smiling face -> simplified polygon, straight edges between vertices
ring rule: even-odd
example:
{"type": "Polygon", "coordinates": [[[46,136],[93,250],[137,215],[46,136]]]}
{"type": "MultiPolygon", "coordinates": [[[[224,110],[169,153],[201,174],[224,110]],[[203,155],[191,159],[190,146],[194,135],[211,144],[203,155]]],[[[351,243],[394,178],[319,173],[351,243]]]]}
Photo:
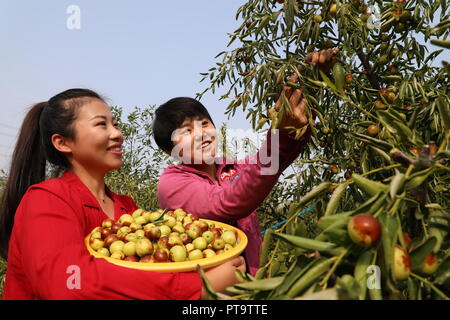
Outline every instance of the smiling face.
{"type": "Polygon", "coordinates": [[[180,127],[173,132],[172,139],[174,147],[171,154],[173,156],[180,159],[185,164],[195,164],[199,165],[208,164],[213,164],[216,155],[217,143],[217,136],[216,129],[212,122],[207,118],[195,119],[189,118],[184,120],[180,127]]]}
{"type": "Polygon", "coordinates": [[[108,105],[103,101],[96,99],[90,99],[77,109],[77,117],[73,123],[75,135],[74,139],[64,141],[67,149],[62,150],[67,156],[73,167],[82,167],[88,170],[94,170],[99,173],[106,173],[109,171],[122,167],[122,154],[121,147],[124,140],[123,136],[118,127],[118,123],[114,118],[108,105]]]}

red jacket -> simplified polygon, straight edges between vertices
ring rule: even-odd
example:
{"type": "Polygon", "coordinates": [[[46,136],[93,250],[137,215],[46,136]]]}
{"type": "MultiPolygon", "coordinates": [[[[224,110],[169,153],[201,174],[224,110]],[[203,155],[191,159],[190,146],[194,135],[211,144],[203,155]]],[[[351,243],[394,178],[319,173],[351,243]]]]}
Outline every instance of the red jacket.
{"type": "MultiPolygon", "coordinates": [[[[8,262],[3,299],[200,299],[201,291],[201,279],[197,273],[161,273],[131,269],[114,265],[102,259],[95,258],[88,253],[84,243],[84,238],[107,217],[101,209],[97,200],[79,178],[70,172],[66,172],[60,178],[48,180],[30,187],[24,196],[16,212],[13,230],[9,245],[8,262]]],[[[114,211],[116,221],[123,213],[132,213],[137,207],[131,198],[107,191],[108,195],[114,200],[114,211]]]]}
{"type": "Polygon", "coordinates": [[[258,271],[260,250],[262,240],[258,217],[256,211],[275,185],[283,171],[296,159],[303,150],[311,135],[311,130],[309,126],[303,136],[298,141],[281,131],[278,136],[278,145],[272,145],[272,138],[277,136],[272,130],[268,130],[266,139],[258,153],[241,161],[231,162],[224,158],[217,167],[216,177],[220,183],[216,185],[209,175],[196,169],[191,166],[183,164],[169,166],[161,176],[158,185],[157,195],[161,207],[173,209],[182,208],[188,212],[192,212],[201,218],[236,224],[248,237],[248,244],[244,254],[246,260],[248,272],[254,275],[258,271]],[[263,169],[271,167],[274,161],[268,162],[262,161],[263,155],[272,155],[277,158],[279,165],[271,174],[264,174],[263,169]]]}

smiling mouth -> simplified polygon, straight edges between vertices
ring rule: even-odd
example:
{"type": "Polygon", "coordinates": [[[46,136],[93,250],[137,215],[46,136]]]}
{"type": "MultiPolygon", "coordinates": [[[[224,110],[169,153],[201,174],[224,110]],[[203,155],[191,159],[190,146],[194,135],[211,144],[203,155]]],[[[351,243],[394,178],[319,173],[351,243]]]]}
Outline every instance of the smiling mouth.
{"type": "Polygon", "coordinates": [[[201,143],[202,144],[198,146],[198,149],[205,149],[209,147],[212,143],[212,141],[210,140],[206,141],[204,141],[201,143]]]}
{"type": "Polygon", "coordinates": [[[122,153],[122,151],[121,146],[112,146],[114,147],[107,148],[108,153],[109,152],[116,153],[122,153]]]}

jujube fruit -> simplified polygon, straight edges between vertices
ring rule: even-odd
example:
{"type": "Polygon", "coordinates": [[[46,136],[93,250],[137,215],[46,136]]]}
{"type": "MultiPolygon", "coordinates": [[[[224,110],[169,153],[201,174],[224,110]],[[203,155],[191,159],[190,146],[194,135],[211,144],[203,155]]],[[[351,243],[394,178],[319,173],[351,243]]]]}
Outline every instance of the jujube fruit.
{"type": "Polygon", "coordinates": [[[139,239],[136,243],[136,252],[138,256],[142,257],[146,255],[148,255],[152,253],[153,246],[150,240],[145,238],[143,239],[139,239]]]}
{"type": "Polygon", "coordinates": [[[122,260],[126,261],[133,262],[139,262],[139,259],[135,256],[127,256],[122,260]]]}
{"type": "Polygon", "coordinates": [[[369,247],[377,244],[380,239],[381,235],[381,226],[377,219],[370,215],[366,214],[359,214],[352,217],[348,223],[347,227],[348,233],[353,242],[363,247],[369,247]]]}
{"type": "Polygon", "coordinates": [[[176,262],[181,262],[186,260],[187,254],[185,247],[184,247],[180,245],[176,245],[170,249],[170,257],[171,261],[176,262]]]}
{"type": "Polygon", "coordinates": [[[225,243],[226,244],[235,245],[235,244],[237,240],[236,236],[233,230],[227,230],[222,233],[221,237],[225,243]]]}
{"type": "Polygon", "coordinates": [[[125,244],[123,241],[119,240],[116,241],[115,241],[110,245],[109,249],[111,253],[112,254],[116,252],[122,252],[123,248],[125,244]]]}
{"type": "Polygon", "coordinates": [[[438,260],[436,256],[432,251],[431,253],[427,255],[425,259],[418,269],[419,273],[425,276],[429,276],[435,273],[439,267],[438,260]]]}
{"type": "Polygon", "coordinates": [[[154,254],[154,260],[157,262],[167,262],[169,257],[168,251],[169,250],[160,248],[156,250],[154,254]]]}
{"type": "Polygon", "coordinates": [[[188,256],[189,260],[195,260],[202,259],[203,257],[203,252],[199,249],[195,249],[190,252],[189,252],[188,256]]]}
{"type": "Polygon", "coordinates": [[[367,131],[370,136],[374,136],[378,135],[378,134],[380,131],[379,127],[375,125],[370,125],[367,129],[367,131]]]}
{"type": "Polygon", "coordinates": [[[124,244],[123,249],[122,249],[125,256],[135,256],[136,254],[136,242],[131,241],[124,244]]]}
{"type": "Polygon", "coordinates": [[[394,248],[394,261],[392,265],[392,270],[393,278],[398,281],[406,280],[409,276],[411,271],[411,265],[410,258],[407,252],[401,247],[397,245],[394,248]]]}
{"type": "Polygon", "coordinates": [[[208,244],[207,240],[203,237],[198,237],[192,241],[192,243],[196,249],[202,250],[206,249],[206,248],[208,244]]]}

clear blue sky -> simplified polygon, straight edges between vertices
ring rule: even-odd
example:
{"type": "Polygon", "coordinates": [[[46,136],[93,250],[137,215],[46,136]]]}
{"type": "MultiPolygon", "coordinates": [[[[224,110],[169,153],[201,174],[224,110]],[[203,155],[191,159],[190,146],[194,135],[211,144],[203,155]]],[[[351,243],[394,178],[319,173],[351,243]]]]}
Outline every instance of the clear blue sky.
{"type": "MultiPolygon", "coordinates": [[[[28,107],[37,102],[47,100],[56,93],[72,87],[85,87],[93,89],[110,99],[110,104],[122,106],[127,114],[136,106],[158,105],[175,96],[193,96],[204,89],[207,83],[200,83],[200,72],[205,72],[216,62],[214,56],[225,48],[228,41],[227,33],[234,31],[239,24],[235,19],[235,12],[246,0],[191,0],[153,1],[137,0],[129,1],[95,0],[43,0],[35,1],[13,0],[0,0],[0,37],[2,45],[0,52],[0,112],[0,168],[7,168],[19,127],[28,107]],[[81,29],[71,30],[67,28],[67,19],[71,16],[66,11],[71,4],[80,7],[81,29]]],[[[214,95],[205,95],[202,101],[210,111],[217,125],[227,121],[230,128],[247,129],[251,127],[241,112],[228,121],[223,113],[229,101],[218,101],[225,89],[221,89],[214,95]]]]}
{"type": "MultiPolygon", "coordinates": [[[[226,48],[228,41],[227,33],[236,30],[238,23],[235,18],[236,10],[243,4],[244,0],[144,1],[78,0],[64,1],[46,0],[32,1],[14,0],[8,1],[0,0],[0,37],[3,45],[0,51],[0,94],[2,98],[0,124],[0,169],[8,166],[8,156],[12,152],[17,130],[29,106],[36,102],[47,100],[56,93],[72,87],[89,87],[109,98],[112,105],[119,105],[129,112],[136,106],[144,107],[149,105],[160,104],[176,96],[193,96],[204,89],[208,82],[200,83],[200,72],[206,72],[215,62],[214,56],[226,48]],[[80,30],[68,30],[66,23],[71,14],[65,12],[69,5],[76,5],[80,8],[81,26],[80,30]]],[[[227,120],[223,114],[228,101],[219,101],[220,91],[214,95],[205,95],[202,101],[210,111],[217,125],[227,120]]],[[[229,127],[250,128],[244,116],[237,114],[229,123],[229,127]]]]}

